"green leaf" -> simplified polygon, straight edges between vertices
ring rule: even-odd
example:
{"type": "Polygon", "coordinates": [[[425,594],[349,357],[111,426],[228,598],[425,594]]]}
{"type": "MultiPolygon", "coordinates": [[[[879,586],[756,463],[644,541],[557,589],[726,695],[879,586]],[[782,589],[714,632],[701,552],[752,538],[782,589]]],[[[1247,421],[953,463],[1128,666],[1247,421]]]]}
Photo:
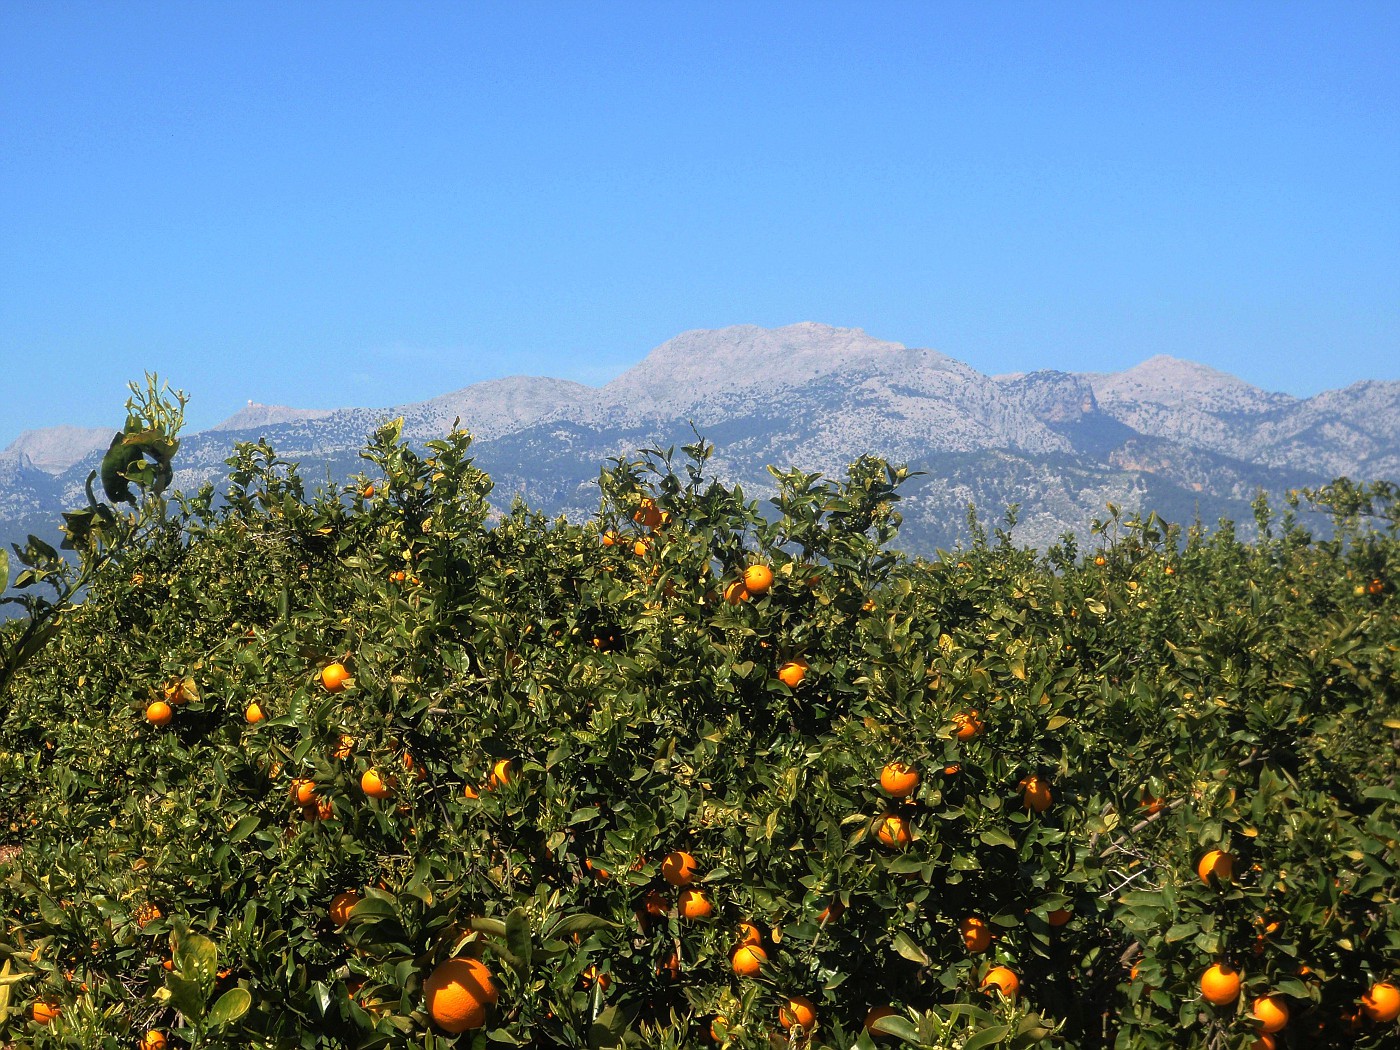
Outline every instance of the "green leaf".
{"type": "Polygon", "coordinates": [[[165,975],[164,990],[170,1006],[177,1010],[187,1018],[196,1022],[202,1020],[205,1010],[206,996],[204,991],[197,982],[183,977],[177,971],[165,975]]]}
{"type": "Polygon", "coordinates": [[[982,842],[988,845],[1016,848],[1016,841],[1010,835],[998,828],[993,827],[983,831],[979,837],[982,842]]]}
{"type": "Polygon", "coordinates": [[[919,965],[928,966],[931,962],[930,957],[905,931],[901,931],[894,937],[893,946],[900,956],[919,965]]]}
{"type": "Polygon", "coordinates": [[[235,987],[222,994],[210,1010],[206,1020],[209,1025],[221,1027],[231,1024],[245,1015],[252,1004],[252,994],[245,988],[235,987]]]}
{"type": "Polygon", "coordinates": [[[616,928],[617,924],[597,916],[589,914],[574,914],[565,916],[546,928],[544,935],[551,938],[561,938],[570,936],[575,933],[581,933],[603,928],[616,928]]]}
{"type": "Polygon", "coordinates": [[[522,977],[528,978],[530,972],[533,946],[528,914],[523,908],[515,908],[505,919],[505,937],[506,945],[515,960],[515,967],[522,977]]]}
{"type": "Polygon", "coordinates": [[[993,1046],[1005,1039],[1010,1030],[1008,1025],[997,1025],[979,1031],[962,1044],[962,1050],[983,1050],[983,1048],[993,1046]]]}
{"type": "Polygon", "coordinates": [[[231,842],[239,842],[249,837],[260,824],[259,818],[254,815],[248,815],[238,820],[228,833],[227,840],[231,842]]]}
{"type": "Polygon", "coordinates": [[[884,1034],[893,1035],[906,1042],[917,1045],[919,1041],[919,1032],[917,1026],[907,1017],[896,1015],[879,1018],[871,1027],[873,1031],[884,1034]]]}

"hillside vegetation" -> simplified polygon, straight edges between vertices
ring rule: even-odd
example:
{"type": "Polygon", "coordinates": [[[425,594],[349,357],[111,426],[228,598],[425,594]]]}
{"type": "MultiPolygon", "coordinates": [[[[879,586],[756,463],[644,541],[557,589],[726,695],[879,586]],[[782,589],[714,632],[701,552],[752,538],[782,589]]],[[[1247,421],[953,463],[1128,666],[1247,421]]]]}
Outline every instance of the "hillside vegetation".
{"type": "MultiPolygon", "coordinates": [[[[209,489],[164,503],[148,459],[127,458],[137,509],[69,518],[70,540],[92,570],[85,595],[14,669],[1,720],[0,1038],[11,1047],[864,1047],[1394,1047],[1400,980],[1399,573],[1394,492],[1341,485],[1306,495],[1336,515],[1335,537],[1321,543],[1259,503],[1260,541],[1108,513],[1083,551],[1068,537],[1042,557],[975,527],[971,545],[929,561],[894,555],[901,470],[867,457],[838,481],[786,472],[768,510],[705,476],[708,445],[613,462],[600,476],[602,508],[593,522],[552,521],[521,506],[488,528],[489,478],[473,465],[461,430],[414,452],[390,423],[365,448],[365,472],[342,491],[312,494],[266,444],[238,446],[226,505],[209,489]]],[[[47,552],[30,550],[31,590],[55,571],[47,552]]]]}

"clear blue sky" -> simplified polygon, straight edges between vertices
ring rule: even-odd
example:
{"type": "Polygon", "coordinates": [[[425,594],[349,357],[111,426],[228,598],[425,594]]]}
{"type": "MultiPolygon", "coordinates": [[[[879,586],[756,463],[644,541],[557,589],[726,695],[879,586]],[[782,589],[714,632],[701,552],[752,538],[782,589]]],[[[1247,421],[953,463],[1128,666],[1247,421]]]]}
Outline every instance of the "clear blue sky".
{"type": "Polygon", "coordinates": [[[602,383],[682,329],[824,321],[948,353],[984,371],[1121,369],[1157,352],[1198,359],[1267,387],[1303,395],[1363,378],[1400,377],[1400,3],[411,3],[0,3],[0,447],[27,426],[116,423],[127,380],[155,368],[192,393],[191,424],[210,426],[250,399],[303,406],[390,405],[519,371],[602,383]]]}

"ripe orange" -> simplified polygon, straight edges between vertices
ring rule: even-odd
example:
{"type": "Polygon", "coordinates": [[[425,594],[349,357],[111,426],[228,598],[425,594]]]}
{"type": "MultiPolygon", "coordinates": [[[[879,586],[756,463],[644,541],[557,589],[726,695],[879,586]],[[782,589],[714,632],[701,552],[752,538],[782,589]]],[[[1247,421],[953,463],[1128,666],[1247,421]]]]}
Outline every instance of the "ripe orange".
{"type": "Polygon", "coordinates": [[[767,565],[755,564],[745,569],[743,576],[743,585],[750,596],[758,596],[764,594],[771,588],[774,578],[773,572],[767,565]]]}
{"type": "Polygon", "coordinates": [[[1278,1032],[1287,1025],[1289,1018],[1289,1010],[1286,1003],[1280,995],[1272,994],[1255,998],[1250,1014],[1261,1023],[1261,1030],[1266,1034],[1278,1032]]]}
{"type": "Polygon", "coordinates": [[[679,956],[673,951],[662,963],[657,966],[656,971],[658,976],[665,975],[669,981],[674,982],[679,980],[681,970],[679,956]]]}
{"type": "Polygon", "coordinates": [[[351,911],[363,898],[357,891],[347,891],[338,894],[332,898],[328,910],[329,917],[334,926],[341,927],[349,920],[351,911]]]}
{"type": "Polygon", "coordinates": [[[778,669],[778,678],[791,688],[796,689],[805,678],[808,665],[806,661],[800,658],[796,658],[785,663],[778,669]]]}
{"type": "Polygon", "coordinates": [[[1203,998],[1214,1005],[1221,1006],[1234,1002],[1238,998],[1242,981],[1240,973],[1228,964],[1217,963],[1209,967],[1203,974],[1200,980],[1200,985],[1203,998]]]}
{"type": "Polygon", "coordinates": [[[441,963],[424,982],[425,1003],[432,1020],[444,1031],[455,1034],[482,1027],[486,1022],[488,1008],[497,1002],[499,994],[489,969],[477,959],[455,958],[441,963]]]}
{"type": "Polygon", "coordinates": [[[723,592],[725,601],[730,604],[737,604],[749,600],[749,594],[742,580],[736,580],[726,585],[723,592]]]}
{"type": "Polygon", "coordinates": [[[148,1030],[138,1045],[138,1050],[168,1050],[168,1040],[164,1033],[158,1030],[148,1030]]]}
{"type": "Polygon", "coordinates": [[[250,724],[255,724],[264,720],[266,716],[264,711],[256,701],[249,704],[245,710],[245,721],[250,724]]]}
{"type": "Polygon", "coordinates": [[[38,1024],[46,1026],[60,1014],[60,1008],[56,1003],[39,1001],[34,1003],[31,1010],[31,1017],[38,1024]]]}
{"type": "Polygon", "coordinates": [[[886,765],[881,772],[880,785],[885,792],[895,798],[906,798],[914,793],[920,782],[920,776],[916,769],[902,762],[896,761],[886,765]]]}
{"type": "Polygon", "coordinates": [[[1013,971],[1003,966],[997,966],[990,969],[982,981],[980,987],[984,989],[994,986],[998,988],[1002,994],[1008,998],[1015,998],[1019,990],[1019,980],[1013,971]]]}
{"type": "Polygon", "coordinates": [[[980,712],[974,709],[967,712],[961,712],[953,716],[953,723],[955,727],[955,737],[959,740],[968,740],[974,738],[982,733],[985,727],[980,718],[980,712]]]}
{"type": "Polygon", "coordinates": [[[864,1029],[877,1039],[890,1038],[883,1033],[874,1031],[874,1026],[876,1022],[886,1017],[897,1016],[897,1011],[889,1005],[883,1005],[872,1008],[867,1014],[863,1024],[864,1029]]]}
{"type": "Polygon", "coordinates": [[[608,530],[602,534],[600,541],[602,545],[610,547],[616,545],[618,541],[618,536],[616,532],[612,530],[608,530]]]}
{"type": "Polygon", "coordinates": [[[650,890],[643,899],[643,906],[646,914],[655,917],[664,917],[668,914],[670,906],[665,896],[657,890],[650,890]]]}
{"type": "Polygon", "coordinates": [[[355,741],[353,737],[347,734],[339,734],[337,747],[332,752],[332,756],[337,759],[343,760],[349,757],[353,750],[355,741]]]}
{"type": "Polygon", "coordinates": [[[1383,593],[1384,589],[1384,582],[1379,578],[1373,578],[1367,586],[1367,592],[1373,596],[1377,596],[1383,593]]]}
{"type": "Polygon", "coordinates": [[[649,550],[650,545],[648,539],[644,538],[640,538],[633,543],[633,552],[636,557],[645,557],[649,550]]]}
{"type": "Polygon", "coordinates": [[[487,789],[495,789],[513,782],[515,777],[513,760],[507,758],[503,758],[493,761],[492,771],[488,779],[487,789]]]}
{"type": "Polygon", "coordinates": [[[589,965],[580,975],[580,981],[585,989],[590,988],[596,983],[601,990],[605,992],[611,986],[612,980],[611,976],[608,972],[599,973],[595,965],[589,965]]]}
{"type": "Polygon", "coordinates": [[[292,799],[302,805],[309,805],[316,800],[315,786],[313,781],[305,778],[298,778],[293,780],[290,791],[292,799]]]}
{"type": "Polygon", "coordinates": [[[1042,813],[1049,808],[1052,802],[1052,795],[1047,780],[1037,775],[1033,775],[1022,780],[1019,785],[1022,789],[1023,795],[1023,806],[1037,813],[1042,813]]]}
{"type": "Polygon", "coordinates": [[[368,769],[362,775],[360,782],[361,788],[368,797],[379,799],[385,799],[391,797],[393,793],[393,778],[383,779],[375,769],[368,769]]]}
{"type": "Polygon", "coordinates": [[[903,848],[911,842],[911,835],[908,824],[901,816],[891,813],[886,813],[877,819],[876,835],[879,842],[888,847],[895,848],[903,848]]]}
{"type": "Polygon", "coordinates": [[[1216,849],[1208,852],[1203,856],[1198,864],[1197,871],[1200,879],[1205,885],[1210,885],[1210,877],[1213,873],[1222,883],[1230,881],[1232,877],[1234,859],[1232,855],[1226,852],[1216,849]]]}
{"type": "Polygon", "coordinates": [[[472,799],[479,799],[479,792],[470,784],[464,784],[464,789],[463,793],[465,798],[472,799]]]}
{"type": "Polygon", "coordinates": [[[992,940],[991,932],[984,920],[973,915],[960,920],[959,929],[966,949],[971,952],[978,953],[985,951],[990,945],[992,940]]]}
{"type": "Polygon", "coordinates": [[[350,676],[345,666],[339,662],[333,662],[321,669],[320,676],[322,684],[328,691],[335,692],[341,691],[350,676]]]}
{"type": "Polygon", "coordinates": [[[681,851],[673,851],[663,859],[660,869],[663,878],[673,886],[680,887],[688,886],[694,879],[697,869],[697,862],[695,857],[687,852],[681,851]]]}
{"type": "Polygon", "coordinates": [[[787,1031],[794,1027],[799,1027],[805,1032],[809,1032],[815,1028],[816,1022],[816,1011],[810,1000],[803,996],[797,995],[788,998],[786,1005],[779,1010],[778,1019],[780,1026],[787,1031]]]}
{"type": "Polygon", "coordinates": [[[1276,1050],[1277,1043],[1273,1036],[1269,1034],[1261,1034],[1258,1038],[1252,1041],[1249,1045],[1249,1050],[1276,1050]]]}
{"type": "Polygon", "coordinates": [[[373,484],[369,484],[363,489],[362,493],[363,499],[369,499],[373,498],[375,491],[373,484]]]}
{"type": "Polygon", "coordinates": [[[827,923],[839,919],[847,907],[835,898],[818,914],[817,919],[819,923],[827,923]]]}
{"type": "Polygon", "coordinates": [[[1055,927],[1060,927],[1066,925],[1072,917],[1072,913],[1068,910],[1064,909],[1056,909],[1051,911],[1047,915],[1047,920],[1050,926],[1055,927]]]}
{"type": "Polygon", "coordinates": [[[611,877],[610,872],[600,866],[595,865],[590,859],[585,859],[584,863],[585,869],[589,871],[593,877],[601,881],[608,881],[611,877]]]}
{"type": "Polygon", "coordinates": [[[638,523],[648,528],[655,528],[663,524],[663,514],[657,506],[654,500],[648,497],[643,497],[638,511],[634,512],[633,520],[638,523]]]}
{"type": "Polygon", "coordinates": [[[742,921],[739,925],[736,948],[747,946],[760,946],[762,939],[761,933],[755,925],[742,921]]]}
{"type": "Polygon", "coordinates": [[[681,914],[684,918],[693,920],[707,918],[713,915],[714,908],[712,903],[704,891],[687,888],[679,894],[679,907],[681,914]]]}
{"type": "Polygon", "coordinates": [[[749,977],[757,975],[767,960],[766,952],[757,945],[742,945],[734,951],[731,961],[732,970],[736,975],[749,977]]]}
{"type": "Polygon", "coordinates": [[[170,704],[160,699],[149,704],[145,710],[145,718],[152,724],[158,726],[165,726],[173,719],[173,710],[170,704]]]}
{"type": "Polygon", "coordinates": [[[1140,801],[1139,805],[1141,809],[1145,810],[1148,816],[1154,815],[1159,812],[1165,807],[1165,803],[1163,799],[1153,796],[1148,790],[1144,788],[1140,797],[1140,801]]]}
{"type": "Polygon", "coordinates": [[[1400,1016],[1400,989],[1394,984],[1387,981],[1375,983],[1361,998],[1360,1010],[1367,1019],[1374,1023],[1388,1023],[1400,1016]]]}
{"type": "Polygon", "coordinates": [[[1102,556],[1097,556],[1094,560],[1094,565],[1101,567],[1106,565],[1106,559],[1102,556]]]}
{"type": "Polygon", "coordinates": [[[177,677],[170,680],[166,685],[163,691],[164,699],[173,706],[183,705],[196,697],[196,692],[193,681],[177,677]]]}
{"type": "Polygon", "coordinates": [[[413,775],[417,781],[421,781],[425,779],[427,774],[426,769],[417,763],[411,753],[405,752],[402,761],[405,770],[413,775]]]}

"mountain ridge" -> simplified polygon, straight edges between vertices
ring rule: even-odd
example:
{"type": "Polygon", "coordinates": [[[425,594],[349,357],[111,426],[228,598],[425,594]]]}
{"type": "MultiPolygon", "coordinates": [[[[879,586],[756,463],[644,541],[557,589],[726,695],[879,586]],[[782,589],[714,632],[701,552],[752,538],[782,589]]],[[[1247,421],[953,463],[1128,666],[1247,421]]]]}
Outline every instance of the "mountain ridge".
{"type": "MultiPolygon", "coordinates": [[[[421,445],[457,422],[474,434],[478,459],[497,481],[496,504],[504,507],[516,493],[550,513],[586,514],[596,508],[596,471],[610,458],[652,443],[679,444],[693,440],[692,425],[718,446],[711,465],[758,496],[771,487],[767,464],[835,474],[867,451],[928,471],[903,506],[911,549],[955,541],[970,501],[998,514],[1010,502],[1022,505],[1017,538],[1042,547],[1070,530],[1082,533],[1104,503],[1151,499],[1207,516],[1222,512],[1247,521],[1252,494],[1325,482],[1344,473],[1359,480],[1400,477],[1400,381],[1368,380],[1306,398],[1262,390],[1226,372],[1162,354],[1117,373],[1073,373],[1050,368],[991,377],[939,351],[875,338],[862,330],[806,322],[772,329],[748,325],[680,333],[601,387],[546,377],[515,376],[485,381],[421,401],[380,408],[309,410],[251,404],[215,427],[183,438],[175,484],[184,487],[219,479],[233,441],[266,437],[284,458],[303,460],[305,478],[341,478],[361,468],[358,452],[366,434],[384,419],[403,416],[405,436],[421,445]]],[[[33,454],[7,450],[15,471],[14,501],[31,509],[44,501],[33,454]]],[[[48,474],[52,486],[72,500],[95,459],[93,455],[48,474]]],[[[0,527],[9,516],[10,491],[0,473],[0,527]]],[[[30,436],[24,448],[41,449],[43,443],[30,436]]]]}

